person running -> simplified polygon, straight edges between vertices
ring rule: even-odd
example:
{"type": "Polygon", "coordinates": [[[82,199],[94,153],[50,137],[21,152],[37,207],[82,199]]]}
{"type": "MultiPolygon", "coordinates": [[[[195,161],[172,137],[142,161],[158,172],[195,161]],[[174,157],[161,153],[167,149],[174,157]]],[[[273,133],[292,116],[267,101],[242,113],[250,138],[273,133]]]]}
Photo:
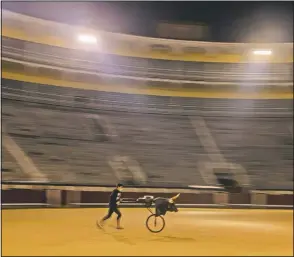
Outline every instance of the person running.
{"type": "Polygon", "coordinates": [[[109,219],[115,211],[116,215],[117,213],[117,229],[123,229],[120,223],[122,215],[118,207],[121,201],[121,197],[122,193],[121,193],[123,189],[123,185],[119,183],[116,187],[112,192],[110,196],[109,205],[108,214],[102,218],[98,223],[97,221],[97,225],[99,228],[103,228],[105,221],[109,219]]]}

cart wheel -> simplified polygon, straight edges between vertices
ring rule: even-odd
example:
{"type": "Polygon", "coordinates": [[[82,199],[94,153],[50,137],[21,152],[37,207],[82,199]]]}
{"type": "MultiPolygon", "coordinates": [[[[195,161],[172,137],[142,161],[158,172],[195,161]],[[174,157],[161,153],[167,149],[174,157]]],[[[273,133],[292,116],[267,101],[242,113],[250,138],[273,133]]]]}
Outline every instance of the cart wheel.
{"type": "Polygon", "coordinates": [[[153,214],[149,216],[146,221],[146,226],[150,232],[154,233],[158,233],[160,232],[164,229],[165,225],[165,221],[163,217],[161,216],[157,216],[154,214],[153,214]]]}

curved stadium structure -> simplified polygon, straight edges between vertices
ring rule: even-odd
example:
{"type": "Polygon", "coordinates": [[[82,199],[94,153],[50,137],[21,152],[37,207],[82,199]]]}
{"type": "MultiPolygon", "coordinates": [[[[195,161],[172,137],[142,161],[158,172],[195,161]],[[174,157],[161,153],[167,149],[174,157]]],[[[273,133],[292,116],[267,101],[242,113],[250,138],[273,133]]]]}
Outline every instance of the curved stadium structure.
{"type": "Polygon", "coordinates": [[[3,11],[2,58],[3,77],[2,82],[3,159],[2,178],[9,181],[46,180],[57,182],[80,183],[106,185],[121,181],[127,184],[158,186],[162,185],[175,186],[217,186],[220,182],[219,178],[232,178],[241,185],[254,189],[293,189],[293,96],[293,51],[292,44],[257,45],[198,42],[185,42],[170,40],[154,39],[100,32],[101,41],[99,47],[77,43],[73,36],[82,29],[3,11]],[[251,51],[257,48],[269,48],[277,54],[273,56],[253,56],[251,51]]]}

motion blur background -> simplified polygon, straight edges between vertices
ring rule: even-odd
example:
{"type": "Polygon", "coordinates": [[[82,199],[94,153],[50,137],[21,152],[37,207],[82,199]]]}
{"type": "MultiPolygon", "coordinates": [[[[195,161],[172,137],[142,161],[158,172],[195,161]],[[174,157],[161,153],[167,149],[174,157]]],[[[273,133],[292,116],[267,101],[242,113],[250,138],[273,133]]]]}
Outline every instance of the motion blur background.
{"type": "Polygon", "coordinates": [[[37,181],[76,184],[113,185],[119,181],[127,185],[169,187],[216,187],[237,188],[241,190],[265,189],[272,190],[293,190],[293,3],[239,2],[226,3],[194,2],[51,2],[2,2],[2,180],[8,182],[37,181]]]}

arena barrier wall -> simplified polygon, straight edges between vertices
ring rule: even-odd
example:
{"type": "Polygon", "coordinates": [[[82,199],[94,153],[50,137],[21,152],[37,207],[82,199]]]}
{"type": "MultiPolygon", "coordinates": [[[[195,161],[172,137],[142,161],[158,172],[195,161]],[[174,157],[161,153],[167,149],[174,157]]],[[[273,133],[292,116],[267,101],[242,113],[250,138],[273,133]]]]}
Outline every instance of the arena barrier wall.
{"type": "MultiPolygon", "coordinates": [[[[266,208],[289,209],[293,209],[293,192],[263,191],[254,191],[239,193],[230,193],[215,189],[206,188],[196,189],[158,188],[125,188],[123,198],[136,198],[148,195],[167,197],[171,197],[177,193],[182,193],[178,202],[178,207],[191,207],[234,208],[266,208]]],[[[108,202],[110,192],[113,190],[113,187],[75,186],[68,186],[44,184],[42,185],[8,184],[2,183],[2,208],[32,208],[49,207],[53,208],[66,207],[106,207],[108,202]]],[[[140,205],[132,203],[122,203],[120,207],[140,207],[140,205]]]]}

